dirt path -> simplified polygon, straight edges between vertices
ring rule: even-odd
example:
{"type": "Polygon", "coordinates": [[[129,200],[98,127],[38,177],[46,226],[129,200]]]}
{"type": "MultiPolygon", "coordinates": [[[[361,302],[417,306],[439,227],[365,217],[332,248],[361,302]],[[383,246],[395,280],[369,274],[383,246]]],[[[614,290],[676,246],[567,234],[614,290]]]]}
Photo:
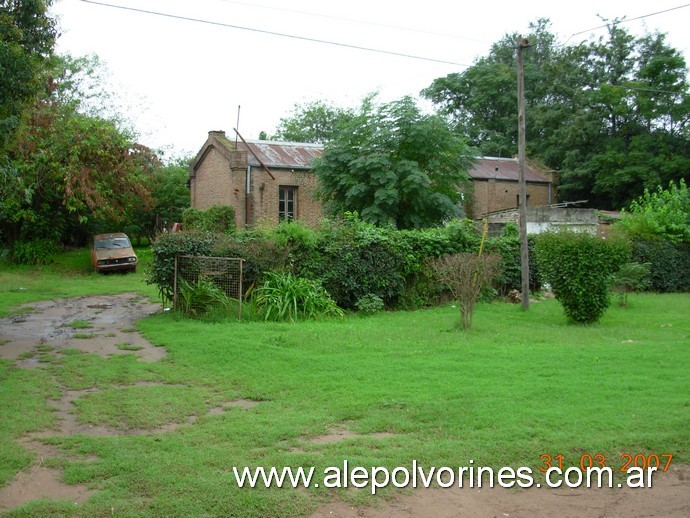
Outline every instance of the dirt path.
{"type": "MultiPolygon", "coordinates": [[[[137,320],[161,310],[161,305],[153,303],[138,295],[132,293],[109,296],[94,296],[44,301],[28,305],[27,311],[0,320],[0,358],[14,360],[17,366],[25,368],[35,368],[41,365],[41,354],[47,351],[58,357],[62,348],[72,348],[106,357],[115,354],[134,354],[142,361],[158,361],[167,354],[164,348],[154,346],[136,331],[135,324],[137,320]]],[[[57,408],[59,430],[51,430],[25,437],[17,442],[37,456],[34,464],[26,471],[18,473],[13,482],[0,489],[0,511],[8,510],[35,499],[48,498],[70,500],[76,505],[85,502],[94,491],[82,485],[68,485],[61,482],[61,470],[44,467],[44,460],[49,457],[62,457],[61,451],[39,442],[42,436],[79,433],[104,434],[110,432],[93,426],[77,424],[72,405],[73,400],[90,391],[66,391],[61,401],[47,401],[57,408]]]]}
{"type": "Polygon", "coordinates": [[[18,365],[28,368],[38,366],[40,346],[53,346],[58,354],[60,348],[73,348],[107,357],[113,354],[135,354],[141,361],[158,361],[166,355],[165,348],[155,347],[136,332],[135,325],[137,320],[161,310],[161,305],[136,294],[126,293],[121,295],[80,297],[40,302],[28,305],[33,310],[0,319],[0,352],[0,358],[19,360],[18,365]],[[32,352],[38,353],[31,357],[32,352]]]}
{"type": "Polygon", "coordinates": [[[592,518],[624,516],[638,518],[649,517],[686,518],[690,516],[690,466],[675,467],[655,477],[653,487],[649,489],[554,489],[538,488],[516,491],[499,487],[480,489],[458,488],[438,489],[420,489],[407,494],[399,494],[375,507],[352,506],[341,502],[329,504],[317,510],[309,518],[363,518],[416,517],[450,518],[465,517],[506,517],[517,518],[550,517],[577,517],[592,518]]]}

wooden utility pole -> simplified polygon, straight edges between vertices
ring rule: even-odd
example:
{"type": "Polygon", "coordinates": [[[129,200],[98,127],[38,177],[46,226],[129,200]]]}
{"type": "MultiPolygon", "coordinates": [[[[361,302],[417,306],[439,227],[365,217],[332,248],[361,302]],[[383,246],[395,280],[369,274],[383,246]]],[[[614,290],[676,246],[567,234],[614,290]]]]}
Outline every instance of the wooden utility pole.
{"type": "Polygon", "coordinates": [[[521,288],[522,308],[525,310],[529,309],[529,253],[527,233],[527,200],[525,174],[524,170],[525,166],[526,143],[525,132],[525,106],[524,83],[524,75],[522,53],[523,49],[529,46],[528,40],[520,36],[517,40],[517,71],[518,93],[518,160],[519,182],[519,219],[521,262],[521,288]]]}

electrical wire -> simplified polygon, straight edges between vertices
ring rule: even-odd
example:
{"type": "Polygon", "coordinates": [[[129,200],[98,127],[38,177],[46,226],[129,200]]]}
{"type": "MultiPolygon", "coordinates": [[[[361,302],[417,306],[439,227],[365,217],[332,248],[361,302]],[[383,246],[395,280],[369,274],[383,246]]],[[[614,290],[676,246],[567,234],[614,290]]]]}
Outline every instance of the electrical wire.
{"type": "Polygon", "coordinates": [[[405,27],[382,23],[359,19],[342,17],[320,13],[311,12],[251,3],[234,0],[219,0],[224,3],[284,12],[304,15],[321,18],[347,22],[356,24],[367,25],[423,34],[434,36],[477,42],[490,45],[490,41],[444,33],[440,33],[411,27],[405,27]]]}
{"type": "MultiPolygon", "coordinates": [[[[620,24],[627,23],[638,20],[661,14],[684,8],[690,7],[690,4],[683,5],[648,14],[635,17],[634,18],[618,20],[616,23],[620,24]]],[[[573,37],[582,34],[592,31],[608,27],[612,24],[608,23],[603,25],[581,31],[571,34],[566,43],[573,37]]]]}
{"type": "Polygon", "coordinates": [[[470,65],[451,61],[408,54],[400,52],[391,51],[338,42],[284,33],[230,24],[197,18],[135,8],[90,0],[81,0],[82,2],[106,7],[159,16],[175,19],[199,23],[252,32],[287,38],[315,43],[324,44],[358,50],[396,56],[405,58],[452,65],[464,67],[469,67],[470,65]]]}

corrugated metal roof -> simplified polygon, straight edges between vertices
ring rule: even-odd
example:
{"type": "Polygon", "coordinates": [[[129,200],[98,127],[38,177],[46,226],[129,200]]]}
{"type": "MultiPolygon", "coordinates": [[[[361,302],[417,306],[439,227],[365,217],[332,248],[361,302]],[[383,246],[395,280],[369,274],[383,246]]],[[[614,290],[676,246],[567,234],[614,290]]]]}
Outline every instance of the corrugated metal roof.
{"type": "MultiPolygon", "coordinates": [[[[483,180],[494,179],[498,180],[519,181],[518,160],[509,158],[483,157],[478,157],[469,172],[470,176],[475,179],[483,180]]],[[[525,163],[525,179],[529,182],[535,182],[548,183],[550,180],[525,163]]]]}
{"type": "MultiPolygon", "coordinates": [[[[246,142],[253,152],[248,152],[248,163],[255,168],[261,165],[254,154],[269,168],[296,169],[307,170],[311,168],[313,159],[322,156],[324,146],[320,144],[268,141],[255,140],[246,142]]],[[[470,169],[468,174],[474,179],[483,180],[494,179],[498,180],[519,181],[518,160],[513,158],[478,157],[470,169]]],[[[527,182],[549,183],[550,180],[525,163],[525,177],[527,182]]],[[[239,149],[248,149],[240,140],[237,145],[239,149]]]]}
{"type": "MultiPolygon", "coordinates": [[[[314,158],[320,157],[323,151],[323,146],[318,144],[266,141],[247,141],[247,144],[253,152],[248,154],[248,161],[250,165],[255,167],[260,165],[254,154],[268,167],[290,169],[310,169],[314,158]]],[[[238,149],[247,149],[241,140],[238,144],[238,149]]]]}

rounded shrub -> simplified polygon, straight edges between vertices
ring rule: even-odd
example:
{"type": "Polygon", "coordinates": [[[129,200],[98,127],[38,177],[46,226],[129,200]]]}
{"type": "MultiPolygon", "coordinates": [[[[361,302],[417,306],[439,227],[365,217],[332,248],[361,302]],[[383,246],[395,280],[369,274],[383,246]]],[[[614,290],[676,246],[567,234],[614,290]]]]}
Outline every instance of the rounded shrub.
{"type": "Polygon", "coordinates": [[[598,321],[610,304],[609,289],[612,276],[630,258],[630,246],[627,240],[619,239],[605,240],[584,232],[560,231],[546,233],[538,235],[536,241],[536,254],[540,274],[544,282],[549,284],[557,300],[562,304],[565,314],[571,322],[582,324],[590,324],[598,321]]]}

